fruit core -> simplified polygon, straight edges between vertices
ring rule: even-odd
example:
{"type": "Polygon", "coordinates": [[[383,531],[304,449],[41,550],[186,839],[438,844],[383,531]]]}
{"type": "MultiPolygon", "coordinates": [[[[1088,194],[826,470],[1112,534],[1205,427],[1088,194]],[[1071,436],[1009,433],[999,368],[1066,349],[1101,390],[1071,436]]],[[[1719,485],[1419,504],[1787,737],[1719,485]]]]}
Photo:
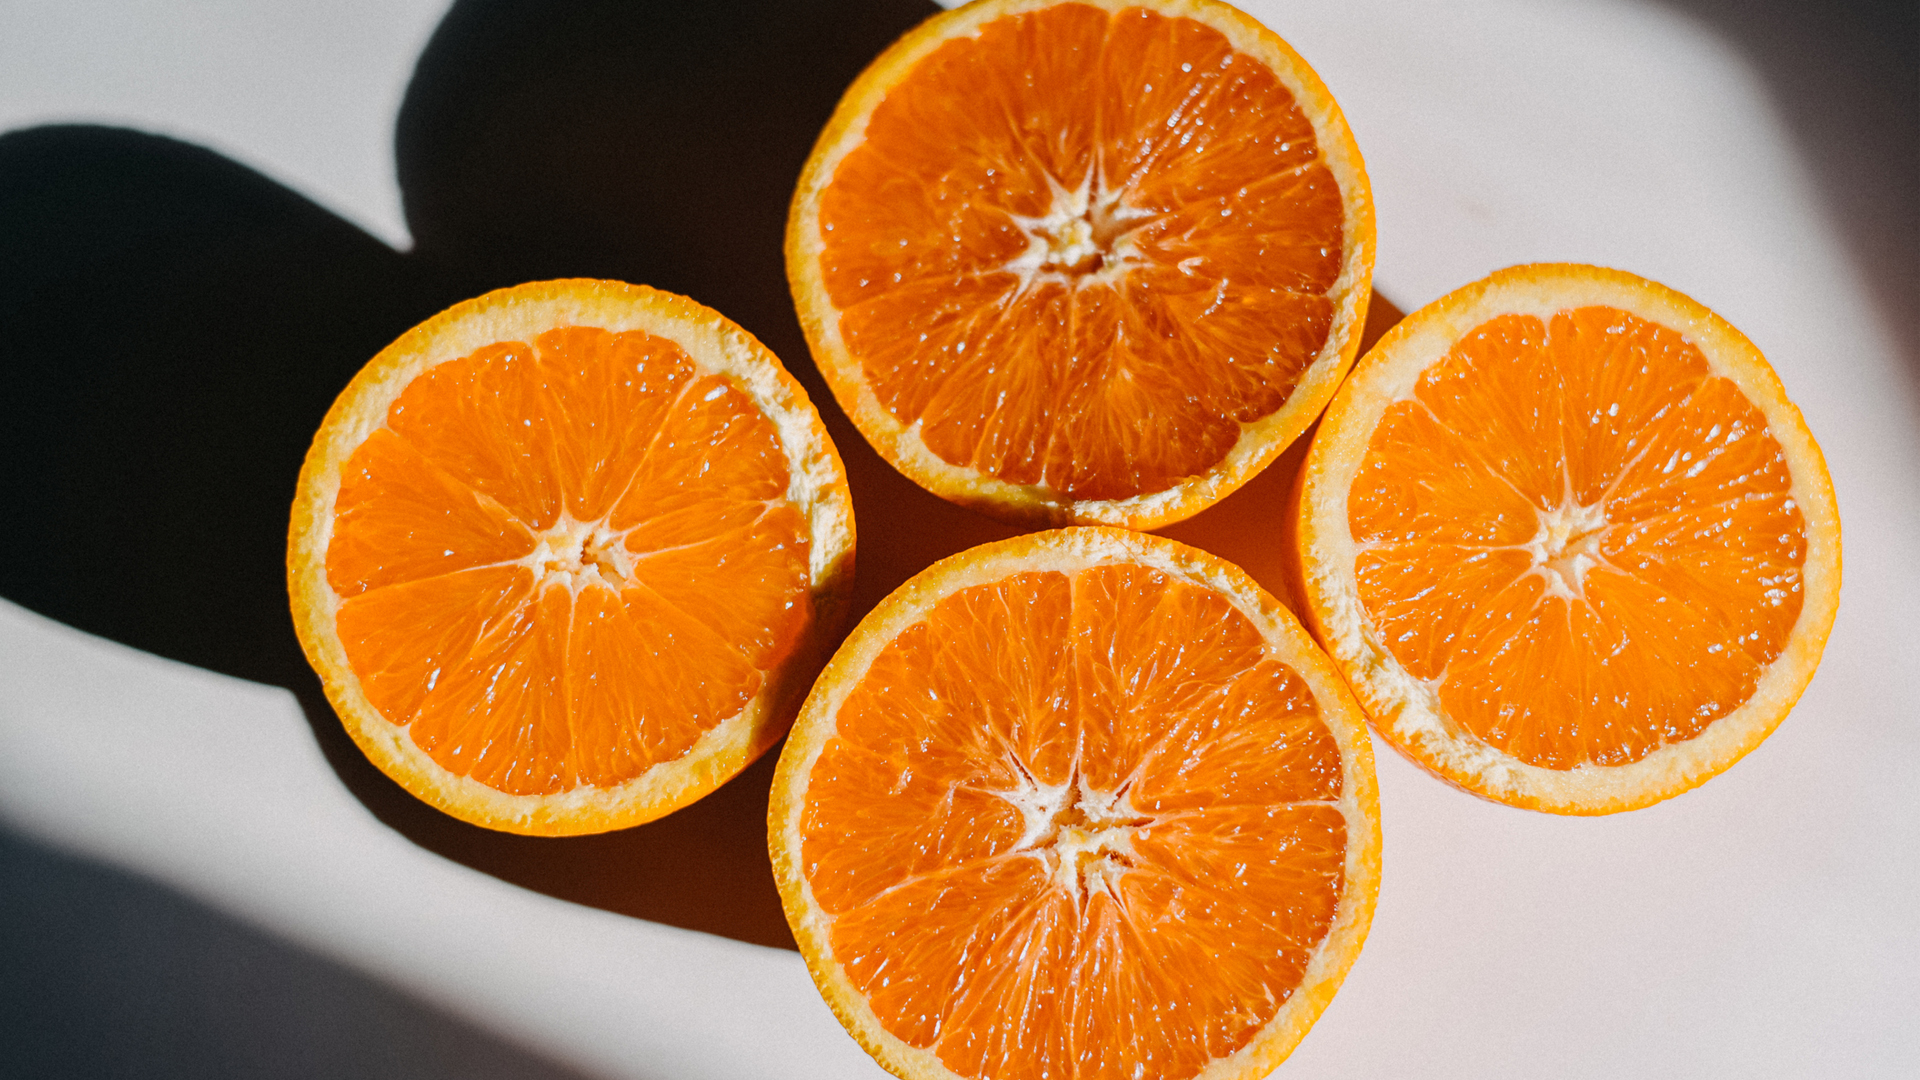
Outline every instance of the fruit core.
{"type": "Polygon", "coordinates": [[[1074,286],[1112,280],[1137,261],[1131,235],[1160,215],[1126,206],[1117,191],[1109,190],[1093,169],[1087,172],[1075,190],[1068,190],[1049,174],[1045,177],[1052,191],[1048,212],[1037,217],[1010,216],[1027,238],[1029,249],[1008,263],[1006,268],[1020,275],[1029,286],[1042,277],[1074,286]]]}
{"type": "Polygon", "coordinates": [[[1568,600],[1584,599],[1584,577],[1588,569],[1604,562],[1601,545],[1608,524],[1603,505],[1582,506],[1569,499],[1558,506],[1540,512],[1539,533],[1524,546],[1533,558],[1531,570],[1540,574],[1546,583],[1546,596],[1558,596],[1568,600]]]}
{"type": "Polygon", "coordinates": [[[535,548],[522,562],[537,574],[539,588],[563,587],[576,594],[584,587],[599,585],[618,593],[632,578],[634,558],[624,545],[625,531],[611,528],[606,520],[583,522],[563,514],[555,524],[538,536],[535,548]]]}
{"type": "Polygon", "coordinates": [[[1137,812],[1128,802],[1126,785],[1115,791],[1095,790],[1077,770],[1065,783],[1050,785],[1037,781],[1025,767],[1017,769],[1020,781],[1016,787],[994,793],[1020,811],[1026,831],[1012,851],[1031,852],[1044,861],[1051,882],[1071,896],[1079,909],[1097,892],[1103,892],[1124,909],[1125,904],[1115,882],[1134,866],[1132,840],[1154,824],[1154,817],[1137,812]]]}

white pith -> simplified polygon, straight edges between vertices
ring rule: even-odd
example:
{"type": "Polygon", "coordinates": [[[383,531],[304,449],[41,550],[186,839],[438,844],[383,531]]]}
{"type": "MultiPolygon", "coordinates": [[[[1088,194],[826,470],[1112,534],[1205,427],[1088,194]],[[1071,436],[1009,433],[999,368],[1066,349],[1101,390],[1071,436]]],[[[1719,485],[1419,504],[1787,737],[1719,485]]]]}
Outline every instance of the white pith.
{"type": "Polygon", "coordinates": [[[1028,854],[1041,860],[1056,888],[1069,894],[1080,911],[1095,891],[1105,892],[1114,903],[1125,905],[1116,884],[1131,865],[1133,838],[1139,831],[1152,828],[1154,821],[1131,806],[1126,788],[1111,791],[1092,788],[1077,768],[1066,782],[1051,785],[1040,782],[1019,762],[1014,763],[1019,782],[1013,787],[991,792],[1016,808],[1023,815],[1023,834],[1008,851],[1028,854]]]}
{"type": "Polygon", "coordinates": [[[1117,285],[1139,261],[1132,235],[1160,215],[1128,206],[1121,191],[1108,188],[1097,162],[1074,189],[1067,189],[1050,173],[1044,174],[1051,193],[1048,211],[1037,217],[1010,216],[1029,241],[1027,250],[1001,267],[1020,278],[1020,286],[1006,302],[1011,303],[1041,284],[1057,284],[1070,290],[1099,285],[1117,285]]]}
{"type": "Polygon", "coordinates": [[[564,512],[555,523],[537,536],[535,549],[517,562],[532,571],[535,576],[537,593],[551,587],[565,588],[574,597],[590,585],[618,590],[633,579],[635,560],[624,544],[629,530],[614,529],[606,517],[593,521],[581,521],[564,512]]]}
{"type": "Polygon", "coordinates": [[[1568,498],[1559,504],[1540,513],[1540,532],[1524,546],[1534,561],[1528,572],[1540,576],[1546,584],[1545,596],[1556,596],[1572,602],[1584,599],[1584,577],[1587,570],[1606,561],[1600,549],[1607,523],[1604,503],[1583,506],[1568,498]]]}

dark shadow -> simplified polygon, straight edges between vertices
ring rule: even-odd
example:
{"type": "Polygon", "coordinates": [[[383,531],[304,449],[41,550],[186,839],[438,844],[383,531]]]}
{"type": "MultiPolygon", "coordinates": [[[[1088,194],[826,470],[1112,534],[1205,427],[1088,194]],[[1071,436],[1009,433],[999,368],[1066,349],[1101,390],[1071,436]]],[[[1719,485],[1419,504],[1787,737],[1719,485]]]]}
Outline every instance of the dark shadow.
{"type": "Polygon", "coordinates": [[[152,651],[250,679],[290,686],[308,677],[286,612],[284,553],[290,492],[313,430],[338,391],[367,358],[407,327],[468,291],[470,285],[420,273],[404,257],[272,181],[199,147],[117,129],[61,126],[0,135],[0,369],[7,374],[0,421],[0,594],[62,621],[152,651]]]}
{"type": "Polygon", "coordinates": [[[645,283],[698,298],[748,328],[796,371],[812,376],[786,286],[783,246],[787,210],[800,169],[840,95],[860,70],[900,34],[938,10],[929,0],[702,0],[595,0],[559,5],[530,0],[460,0],[423,51],[398,119],[396,155],[406,214],[419,257],[512,282],[558,276],[601,276],[645,283]]]}
{"type": "Polygon", "coordinates": [[[382,820],[423,847],[503,879],[575,902],[762,944],[792,947],[766,857],[764,817],[772,754],[712,796],[659,822],[603,837],[521,838],[467,826],[416,801],[366,762],[331,713],[290,629],[282,568],[288,510],[300,460],[330,401],[368,358],[408,327],[455,301],[504,284],[561,275],[610,276],[685,292],[729,314],[767,342],[807,384],[848,460],[858,516],[864,527],[858,605],[862,610],[935,557],[1011,531],[928,495],[883,464],[839,413],[811,368],[786,289],[781,244],[788,196],[811,144],[848,81],[889,42],[936,9],[924,0],[738,0],[726,3],[457,3],[423,55],[400,118],[397,155],[416,251],[402,255],[279,185],[200,147],[113,128],[51,127],[0,135],[0,365],[10,388],[0,399],[0,594],[57,620],[164,656],[294,690],[339,778],[382,820]]]}
{"type": "Polygon", "coordinates": [[[0,1076],[49,1079],[118,1077],[171,1078],[239,1077],[314,1078],[533,1078],[565,1080],[579,1075],[350,970],[285,944],[157,885],[40,848],[0,830],[0,1010],[6,1035],[0,1038],[0,1076]]]}
{"type": "Polygon", "coordinates": [[[1704,25],[1744,55],[1768,93],[1868,289],[1870,301],[1884,319],[1910,375],[1911,401],[1920,408],[1920,3],[1907,0],[1659,0],[1704,25]]]}

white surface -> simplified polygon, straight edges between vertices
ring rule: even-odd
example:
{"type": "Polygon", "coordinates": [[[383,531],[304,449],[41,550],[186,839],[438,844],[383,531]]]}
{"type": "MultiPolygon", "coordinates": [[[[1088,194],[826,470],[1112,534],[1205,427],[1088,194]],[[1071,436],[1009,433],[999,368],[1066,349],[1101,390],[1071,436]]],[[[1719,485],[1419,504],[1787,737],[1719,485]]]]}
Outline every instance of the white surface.
{"type": "MultiPolygon", "coordinates": [[[[1498,0],[1440,5],[1352,1],[1248,4],[1313,62],[1344,105],[1376,185],[1380,289],[1409,309],[1501,266],[1544,258],[1613,264],[1676,286],[1726,315],[1770,355],[1830,459],[1847,533],[1843,606],[1820,673],[1792,718],[1756,753],[1702,789],[1653,808],[1599,820],[1560,819],[1492,806],[1447,788],[1380,747],[1386,879],[1372,936],[1347,985],[1279,1077],[1904,1077],[1920,1075],[1920,722],[1920,620],[1920,431],[1915,396],[1755,78],[1716,40],[1659,8],[1637,3],[1498,0]]],[[[336,781],[287,695],[137,655],[0,605],[0,817],[32,836],[138,871],[440,1003],[560,1060],[603,1076],[876,1076],[819,1001],[796,956],[625,919],[526,892],[424,853],[378,823],[336,781]]],[[[400,88],[440,5],[359,4],[352,19],[267,2],[195,8],[14,3],[0,5],[0,128],[53,119],[113,119],[202,141],[275,176],[391,241],[402,237],[389,147],[400,88]]]]}
{"type": "Polygon", "coordinates": [[[0,131],[47,123],[109,123],[206,145],[285,184],[397,248],[410,247],[393,162],[394,123],[416,59],[448,7],[448,0],[336,0],[323,4],[240,0],[0,0],[0,131]]]}
{"type": "Polygon", "coordinates": [[[845,1034],[817,994],[796,954],[666,927],[536,894],[425,852],[381,823],[334,778],[292,694],[182,665],[81,634],[0,600],[0,815],[28,835],[138,872],[399,986],[593,1075],[661,1078],[885,1077],[845,1034]]]}

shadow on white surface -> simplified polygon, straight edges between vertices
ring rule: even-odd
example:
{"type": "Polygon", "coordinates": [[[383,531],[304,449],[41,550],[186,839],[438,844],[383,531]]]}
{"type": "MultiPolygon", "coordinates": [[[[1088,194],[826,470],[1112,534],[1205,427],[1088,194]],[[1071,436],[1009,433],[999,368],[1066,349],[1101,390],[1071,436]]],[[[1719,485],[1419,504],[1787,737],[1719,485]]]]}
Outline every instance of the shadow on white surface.
{"type": "Polygon", "coordinates": [[[776,1075],[820,1079],[874,1075],[874,1066],[832,1019],[796,954],[682,930],[555,900],[426,852],[382,824],[329,770],[293,697],[283,689],[233,679],[90,637],[0,600],[0,793],[0,815],[10,828],[41,843],[138,874],[454,1013],[510,1042],[592,1075],[654,1080],[776,1075]]]}
{"type": "Polygon", "coordinates": [[[303,1080],[355,1077],[371,1080],[579,1080],[583,1075],[554,1064],[346,966],[301,949],[147,880],[62,854],[0,829],[0,1008],[9,1035],[0,1041],[0,1075],[48,1080],[126,1076],[165,1080],[248,1075],[303,1080]]]}
{"type": "Polygon", "coordinates": [[[1831,0],[1822,4],[1778,0],[1654,0],[1694,20],[1740,53],[1764,87],[1767,99],[1790,133],[1798,156],[1817,184],[1826,212],[1862,275],[1876,308],[1892,330],[1915,387],[1910,399],[1920,413],[1920,5],[1907,0],[1831,0]]]}

